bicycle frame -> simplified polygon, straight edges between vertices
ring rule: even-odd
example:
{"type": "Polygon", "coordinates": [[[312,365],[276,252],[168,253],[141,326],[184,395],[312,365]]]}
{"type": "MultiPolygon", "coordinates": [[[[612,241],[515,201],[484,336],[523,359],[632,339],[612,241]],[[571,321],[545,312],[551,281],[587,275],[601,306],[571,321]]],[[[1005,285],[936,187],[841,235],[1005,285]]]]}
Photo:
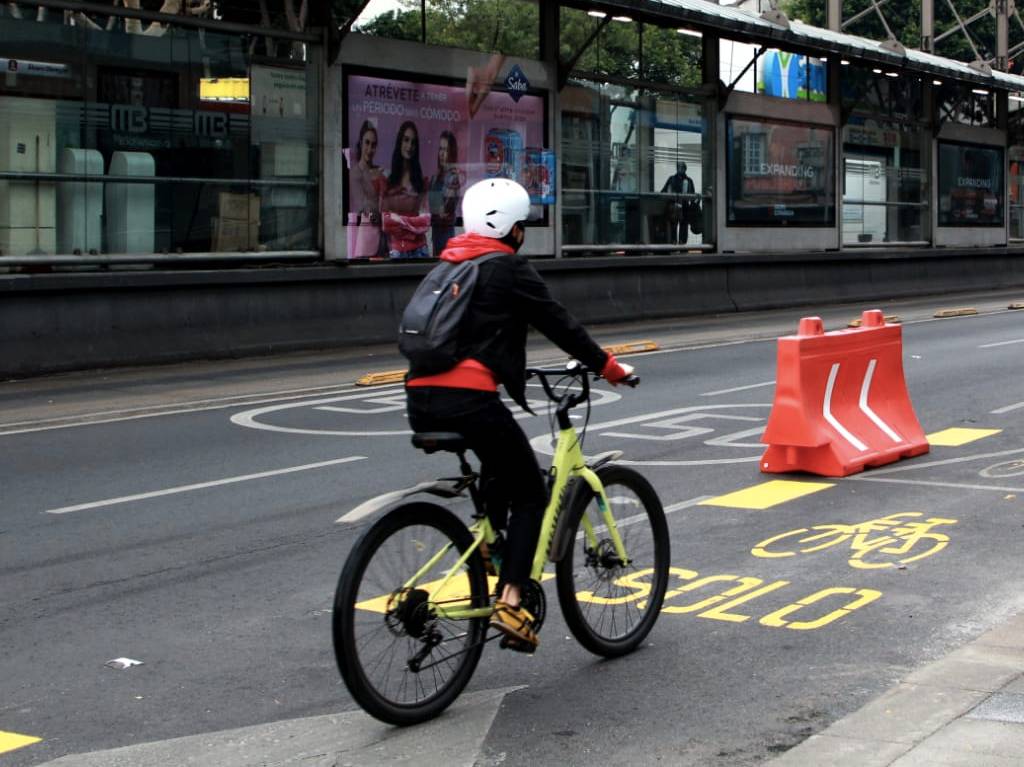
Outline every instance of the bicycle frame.
{"type": "MultiPolygon", "coordinates": [[[[596,472],[587,466],[576,431],[567,414],[573,403],[569,401],[558,409],[559,433],[549,472],[553,479],[549,501],[545,510],[531,570],[531,579],[540,582],[551,550],[560,515],[569,511],[564,507],[570,496],[566,491],[571,481],[577,478],[587,483],[596,497],[604,523],[617,555],[626,564],[629,559],[611,511],[604,488],[596,472]]],[[[449,582],[461,569],[482,543],[494,543],[495,533],[486,514],[481,513],[470,527],[474,542],[445,575],[433,592],[442,593],[449,582]]],[[[452,620],[463,620],[488,617],[492,607],[467,607],[435,603],[434,608],[438,616],[452,620]]],[[[450,548],[450,544],[443,548],[402,586],[406,589],[414,588],[419,579],[439,562],[450,548]]],[[[584,514],[581,524],[589,548],[599,544],[593,522],[584,514]]]]}

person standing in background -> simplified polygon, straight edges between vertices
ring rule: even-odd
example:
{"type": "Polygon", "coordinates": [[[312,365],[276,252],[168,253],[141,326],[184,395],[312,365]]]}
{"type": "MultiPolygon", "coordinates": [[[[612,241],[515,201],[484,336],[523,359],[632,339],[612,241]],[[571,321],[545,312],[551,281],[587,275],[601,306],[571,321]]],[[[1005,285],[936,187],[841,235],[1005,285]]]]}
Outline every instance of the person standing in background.
{"type": "Polygon", "coordinates": [[[381,210],[383,229],[388,239],[388,251],[391,259],[422,259],[430,257],[425,233],[430,229],[431,218],[427,204],[427,190],[419,159],[419,140],[418,131],[413,121],[406,121],[399,127],[392,158],[392,164],[382,199],[381,210]]]}
{"type": "Polygon", "coordinates": [[[366,259],[378,256],[381,234],[381,221],[380,200],[385,184],[383,171],[373,162],[378,143],[377,130],[371,122],[365,120],[360,129],[355,147],[349,152],[349,211],[347,219],[348,229],[348,259],[366,259]]]}
{"type": "MultiPolygon", "coordinates": [[[[688,226],[694,201],[693,197],[678,197],[667,201],[666,208],[666,215],[668,227],[668,241],[686,243],[689,235],[688,226]]],[[[693,195],[695,191],[694,181],[687,175],[687,166],[685,162],[679,161],[677,165],[677,172],[667,179],[661,191],[662,194],[685,195],[693,195]]]]}
{"type": "Polygon", "coordinates": [[[448,241],[455,233],[454,227],[461,188],[461,182],[458,167],[458,151],[456,138],[451,131],[444,130],[439,137],[437,172],[431,181],[428,195],[432,230],[432,251],[435,258],[439,258],[448,241]]]}

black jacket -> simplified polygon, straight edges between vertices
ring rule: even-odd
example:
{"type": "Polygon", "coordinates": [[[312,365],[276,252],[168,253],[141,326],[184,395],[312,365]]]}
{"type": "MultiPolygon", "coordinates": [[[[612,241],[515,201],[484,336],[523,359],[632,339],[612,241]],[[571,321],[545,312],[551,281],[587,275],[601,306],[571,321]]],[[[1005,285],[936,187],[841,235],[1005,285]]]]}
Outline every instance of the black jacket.
{"type": "MultiPolygon", "coordinates": [[[[582,325],[557,301],[551,296],[546,284],[525,256],[510,254],[481,263],[471,302],[460,326],[460,351],[463,357],[476,359],[493,371],[512,399],[527,410],[525,395],[526,344],[528,326],[532,326],[568,354],[596,372],[601,372],[609,356],[589,335],[582,325]]],[[[409,377],[414,378],[423,374],[412,368],[409,377]]]]}

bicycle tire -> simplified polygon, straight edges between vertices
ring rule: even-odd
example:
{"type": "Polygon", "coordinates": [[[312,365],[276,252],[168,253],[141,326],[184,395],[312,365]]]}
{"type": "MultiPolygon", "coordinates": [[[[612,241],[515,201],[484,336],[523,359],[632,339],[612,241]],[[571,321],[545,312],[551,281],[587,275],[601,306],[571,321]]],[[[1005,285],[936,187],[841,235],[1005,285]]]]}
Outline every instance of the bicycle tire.
{"type": "MultiPolygon", "coordinates": [[[[453,514],[439,505],[415,501],[395,508],[366,530],[353,547],[340,576],[335,596],[332,622],[334,651],[339,671],[354,700],[369,714],[386,723],[402,726],[416,724],[437,716],[456,699],[469,681],[479,661],[488,624],[486,617],[456,622],[438,618],[429,607],[428,589],[403,591],[402,586],[447,543],[455,546],[419,581],[425,585],[436,584],[474,542],[469,529],[453,514]],[[423,670],[412,670],[409,659],[429,650],[423,670]],[[448,654],[448,643],[460,640],[459,647],[448,654]],[[390,688],[388,677],[394,669],[396,679],[390,688]],[[426,645],[440,639],[434,648],[426,645]]],[[[476,551],[463,567],[468,582],[456,574],[445,601],[462,602],[468,597],[474,607],[490,604],[484,564],[476,551]]]]}
{"type": "Polygon", "coordinates": [[[615,657],[631,652],[643,641],[655,624],[665,595],[670,565],[670,544],[667,524],[661,502],[652,486],[641,474],[627,467],[611,465],[599,468],[597,473],[603,485],[619,532],[631,561],[628,567],[612,561],[611,542],[607,537],[599,541],[597,551],[588,548],[580,527],[584,514],[588,514],[599,535],[603,523],[593,490],[583,483],[565,513],[571,514],[569,527],[570,543],[556,568],[557,594],[566,623],[580,644],[593,653],[605,657],[615,657]],[[634,622],[638,610],[644,613],[634,622]],[[616,630],[621,621],[623,630],[616,630]]]}

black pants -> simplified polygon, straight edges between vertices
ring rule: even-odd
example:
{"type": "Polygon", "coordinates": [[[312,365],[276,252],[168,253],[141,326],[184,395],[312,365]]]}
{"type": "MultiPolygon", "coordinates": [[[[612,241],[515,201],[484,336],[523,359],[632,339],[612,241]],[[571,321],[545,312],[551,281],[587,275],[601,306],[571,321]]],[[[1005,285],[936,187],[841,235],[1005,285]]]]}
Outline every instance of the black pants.
{"type": "Polygon", "coordinates": [[[415,432],[446,431],[462,433],[481,462],[481,483],[489,516],[494,527],[504,528],[508,511],[506,545],[503,555],[501,582],[520,586],[528,581],[547,497],[547,488],[529,440],[497,393],[438,387],[413,387],[406,390],[410,425],[415,432]]]}

